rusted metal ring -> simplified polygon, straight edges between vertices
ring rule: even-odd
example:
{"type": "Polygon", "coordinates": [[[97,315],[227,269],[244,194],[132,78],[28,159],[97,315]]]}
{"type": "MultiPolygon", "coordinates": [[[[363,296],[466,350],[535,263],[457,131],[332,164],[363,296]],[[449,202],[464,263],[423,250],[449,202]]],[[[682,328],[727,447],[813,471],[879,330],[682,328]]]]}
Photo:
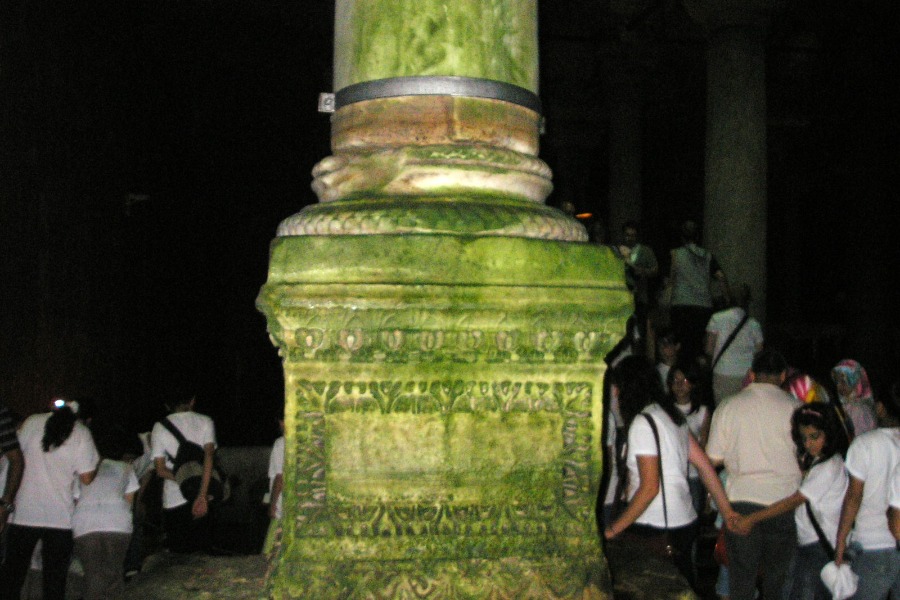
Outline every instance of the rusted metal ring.
{"type": "Polygon", "coordinates": [[[539,97],[527,89],[508,83],[487,79],[453,76],[411,76],[373,80],[350,85],[336,92],[334,106],[335,110],[351,104],[367,100],[404,96],[439,95],[496,99],[522,106],[541,115],[542,108],[539,97]]]}

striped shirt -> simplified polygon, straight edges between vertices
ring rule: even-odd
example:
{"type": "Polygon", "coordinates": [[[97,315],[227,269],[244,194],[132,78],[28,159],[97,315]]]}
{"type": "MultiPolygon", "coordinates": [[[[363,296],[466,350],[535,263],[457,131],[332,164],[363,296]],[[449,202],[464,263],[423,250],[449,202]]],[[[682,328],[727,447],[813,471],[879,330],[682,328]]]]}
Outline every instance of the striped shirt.
{"type": "Polygon", "coordinates": [[[4,454],[8,452],[19,448],[15,425],[12,416],[6,406],[0,405],[0,454],[4,454]]]}

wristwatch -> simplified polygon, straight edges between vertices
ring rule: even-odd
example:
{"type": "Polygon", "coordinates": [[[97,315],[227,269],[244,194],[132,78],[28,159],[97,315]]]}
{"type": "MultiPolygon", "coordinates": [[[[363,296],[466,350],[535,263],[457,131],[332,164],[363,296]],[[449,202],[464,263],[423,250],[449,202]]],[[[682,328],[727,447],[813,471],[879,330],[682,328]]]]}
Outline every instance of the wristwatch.
{"type": "Polygon", "coordinates": [[[8,513],[13,513],[15,510],[15,503],[0,499],[0,506],[8,513]]]}

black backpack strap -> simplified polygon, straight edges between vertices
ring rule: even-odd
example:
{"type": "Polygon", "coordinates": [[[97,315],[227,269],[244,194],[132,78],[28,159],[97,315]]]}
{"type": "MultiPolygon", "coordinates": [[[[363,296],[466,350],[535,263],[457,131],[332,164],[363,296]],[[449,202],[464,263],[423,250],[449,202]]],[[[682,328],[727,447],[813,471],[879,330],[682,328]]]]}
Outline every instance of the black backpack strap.
{"type": "MultiPolygon", "coordinates": [[[[160,422],[176,439],[178,441],[179,447],[183,444],[187,442],[187,440],[177,427],[166,417],[162,420],[160,422]]],[[[166,453],[173,462],[175,457],[171,456],[166,453]]]]}

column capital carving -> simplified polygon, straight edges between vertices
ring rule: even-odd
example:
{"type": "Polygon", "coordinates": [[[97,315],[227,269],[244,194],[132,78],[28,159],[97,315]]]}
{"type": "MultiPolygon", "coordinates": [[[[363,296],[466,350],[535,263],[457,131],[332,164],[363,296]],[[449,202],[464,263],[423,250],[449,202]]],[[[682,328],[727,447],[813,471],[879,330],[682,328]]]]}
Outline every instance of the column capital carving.
{"type": "Polygon", "coordinates": [[[767,31],[773,18],[785,9],[791,0],[684,0],[683,4],[690,17],[700,24],[708,35],[713,34],[720,29],[735,27],[757,29],[767,31]]]}

